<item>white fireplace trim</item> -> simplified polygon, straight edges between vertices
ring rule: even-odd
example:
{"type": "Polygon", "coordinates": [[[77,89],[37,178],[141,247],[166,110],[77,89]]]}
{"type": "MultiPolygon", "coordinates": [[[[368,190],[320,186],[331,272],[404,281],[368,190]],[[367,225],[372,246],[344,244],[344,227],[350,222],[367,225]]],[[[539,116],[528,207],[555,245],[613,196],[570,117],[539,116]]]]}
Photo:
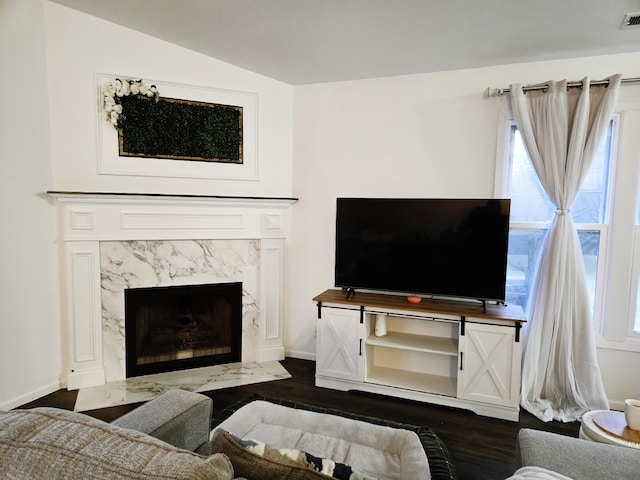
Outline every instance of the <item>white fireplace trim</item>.
{"type": "Polygon", "coordinates": [[[61,311],[63,328],[63,381],[69,390],[105,384],[105,361],[103,357],[102,312],[100,266],[100,242],[119,240],[228,240],[241,239],[259,240],[260,246],[258,285],[258,350],[255,355],[259,363],[284,359],[282,319],[283,303],[284,244],[289,232],[289,207],[296,199],[172,196],[162,195],[100,194],[65,192],[47,192],[57,200],[58,236],[60,242],[62,299],[61,311]]]}

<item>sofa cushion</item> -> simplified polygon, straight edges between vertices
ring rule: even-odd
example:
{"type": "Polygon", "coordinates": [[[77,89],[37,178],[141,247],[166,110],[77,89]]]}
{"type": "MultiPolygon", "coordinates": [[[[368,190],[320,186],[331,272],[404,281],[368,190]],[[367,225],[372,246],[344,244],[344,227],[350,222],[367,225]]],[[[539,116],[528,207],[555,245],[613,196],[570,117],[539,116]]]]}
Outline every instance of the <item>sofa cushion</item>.
{"type": "Polygon", "coordinates": [[[197,479],[228,480],[233,478],[233,468],[228,458],[221,454],[205,458],[192,452],[181,450],[142,433],[114,426],[82,414],[51,408],[37,408],[30,410],[17,410],[0,413],[0,463],[3,467],[2,474],[13,479],[105,479],[197,479]]]}

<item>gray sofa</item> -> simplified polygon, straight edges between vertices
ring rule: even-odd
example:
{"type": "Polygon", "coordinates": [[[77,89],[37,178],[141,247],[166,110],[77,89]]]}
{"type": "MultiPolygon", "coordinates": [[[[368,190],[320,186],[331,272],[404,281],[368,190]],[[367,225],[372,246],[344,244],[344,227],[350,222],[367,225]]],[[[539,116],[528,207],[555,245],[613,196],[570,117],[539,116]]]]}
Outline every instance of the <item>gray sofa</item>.
{"type": "Polygon", "coordinates": [[[414,432],[382,425],[260,402],[252,402],[227,419],[227,423],[233,420],[240,435],[246,433],[240,428],[255,424],[268,433],[261,440],[275,443],[278,447],[233,435],[220,427],[211,432],[213,401],[206,396],[181,390],[171,390],[109,424],[83,414],[54,408],[40,408],[0,412],[0,479],[83,479],[190,479],[231,480],[237,476],[252,480],[325,480],[329,477],[319,472],[352,480],[367,480],[370,475],[339,460],[317,457],[295,448],[299,443],[290,438],[293,431],[320,455],[344,453],[346,458],[361,467],[366,467],[388,450],[376,472],[376,478],[430,478],[429,462],[418,435],[414,432]],[[387,464],[388,476],[384,475],[382,464],[387,464]],[[329,445],[330,452],[323,452],[325,444],[329,445]],[[355,456],[346,455],[352,451],[357,452],[355,456]]]}
{"type": "Polygon", "coordinates": [[[561,474],[574,480],[601,480],[606,479],[627,480],[636,480],[640,478],[640,450],[631,448],[594,442],[531,429],[523,429],[519,432],[517,447],[517,461],[519,467],[537,467],[561,474]]]}
{"type": "Polygon", "coordinates": [[[201,456],[192,451],[208,441],[210,420],[212,413],[212,400],[206,396],[179,390],[172,390],[132,411],[110,424],[82,414],[54,408],[40,408],[0,412],[0,478],[14,479],[161,479],[173,478],[229,480],[233,478],[233,468],[229,459],[224,455],[201,456]]]}

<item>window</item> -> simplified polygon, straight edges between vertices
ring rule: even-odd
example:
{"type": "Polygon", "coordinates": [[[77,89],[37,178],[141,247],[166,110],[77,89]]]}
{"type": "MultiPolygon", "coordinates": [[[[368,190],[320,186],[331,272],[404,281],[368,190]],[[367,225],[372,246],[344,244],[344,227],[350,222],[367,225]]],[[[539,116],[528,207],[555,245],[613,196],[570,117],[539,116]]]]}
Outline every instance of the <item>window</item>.
{"type": "Polygon", "coordinates": [[[633,327],[634,332],[636,333],[640,333],[640,282],[637,289],[636,304],[635,317],[635,321],[633,327]]]}
{"type": "MultiPolygon", "coordinates": [[[[574,204],[571,213],[582,248],[596,336],[597,345],[606,349],[640,352],[640,138],[637,134],[640,129],[640,86],[626,86],[621,92],[617,107],[619,111],[612,118],[605,138],[601,144],[574,204]]],[[[495,196],[512,198],[511,224],[507,278],[507,303],[520,305],[526,308],[530,295],[537,258],[544,236],[553,217],[555,208],[548,200],[529,159],[510,112],[504,110],[500,115],[495,196]]]]}
{"type": "MultiPolygon", "coordinates": [[[[511,121],[507,151],[507,196],[512,199],[507,278],[507,303],[520,305],[525,309],[529,300],[537,258],[546,232],[555,212],[555,207],[549,200],[539,180],[527,153],[517,127],[511,121]]],[[[613,117],[607,132],[571,209],[571,214],[577,230],[582,249],[592,311],[595,319],[603,296],[604,271],[603,267],[609,229],[608,225],[614,148],[614,140],[617,129],[617,119],[613,117]]]]}

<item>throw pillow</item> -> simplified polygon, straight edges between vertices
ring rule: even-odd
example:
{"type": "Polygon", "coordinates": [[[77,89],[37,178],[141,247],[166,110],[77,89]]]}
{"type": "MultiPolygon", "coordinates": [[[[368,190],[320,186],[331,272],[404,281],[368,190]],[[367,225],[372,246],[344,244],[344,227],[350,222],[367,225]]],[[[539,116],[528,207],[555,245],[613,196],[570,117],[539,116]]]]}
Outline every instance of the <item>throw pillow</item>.
{"type": "Polygon", "coordinates": [[[242,439],[222,429],[218,428],[213,432],[212,437],[205,450],[198,450],[199,453],[207,454],[224,453],[229,457],[234,468],[235,476],[247,478],[260,478],[266,480],[326,480],[330,477],[340,480],[365,480],[369,478],[364,475],[355,471],[348,465],[312,455],[306,452],[293,449],[278,449],[259,441],[254,440],[242,439]]]}

